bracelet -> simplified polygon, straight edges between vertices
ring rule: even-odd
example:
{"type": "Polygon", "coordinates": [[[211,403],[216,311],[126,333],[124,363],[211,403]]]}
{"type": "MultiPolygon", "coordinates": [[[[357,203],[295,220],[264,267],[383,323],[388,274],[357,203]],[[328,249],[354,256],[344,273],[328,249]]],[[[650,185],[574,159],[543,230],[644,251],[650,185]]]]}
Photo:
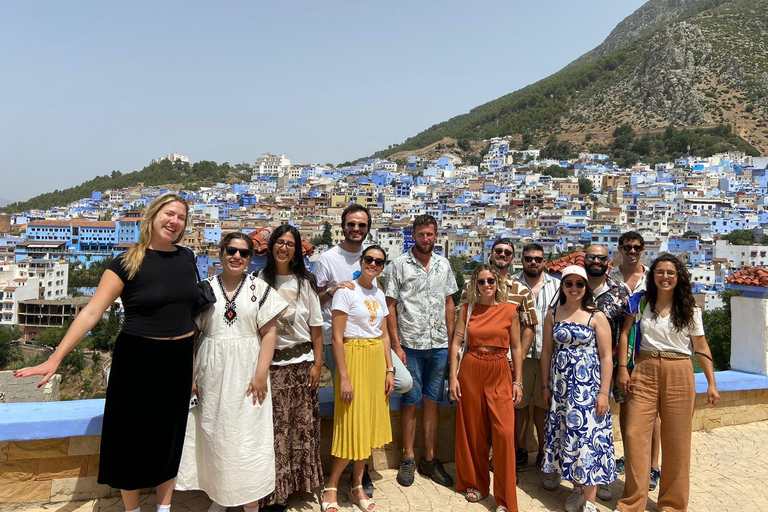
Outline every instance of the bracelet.
{"type": "Polygon", "coordinates": [[[695,352],[695,354],[699,355],[709,360],[711,361],[709,362],[713,362],[713,360],[711,357],[704,353],[700,352],[695,352]]]}
{"type": "Polygon", "coordinates": [[[326,294],[329,298],[333,298],[333,293],[331,293],[332,287],[327,289],[326,290],[326,294]]]}
{"type": "Polygon", "coordinates": [[[549,389],[551,388],[547,385],[542,385],[541,388],[542,390],[549,389]]]}
{"type": "Polygon", "coordinates": [[[390,368],[386,368],[386,373],[391,373],[395,374],[396,372],[394,367],[388,367],[390,368]]]}
{"type": "Polygon", "coordinates": [[[521,382],[513,381],[513,386],[517,386],[521,388],[522,389],[524,389],[523,384],[521,382]]]}
{"type": "Polygon", "coordinates": [[[607,397],[607,398],[611,398],[610,397],[608,393],[599,392],[598,395],[603,395],[607,397]]]}
{"type": "Polygon", "coordinates": [[[620,367],[627,368],[627,365],[624,365],[618,364],[617,367],[622,368],[620,367]]]}

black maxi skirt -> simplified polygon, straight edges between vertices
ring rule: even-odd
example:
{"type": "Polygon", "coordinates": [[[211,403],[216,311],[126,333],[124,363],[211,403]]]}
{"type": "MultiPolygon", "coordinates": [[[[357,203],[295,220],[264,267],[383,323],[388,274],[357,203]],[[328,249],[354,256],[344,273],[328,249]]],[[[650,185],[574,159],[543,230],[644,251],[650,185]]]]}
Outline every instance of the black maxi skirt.
{"type": "Polygon", "coordinates": [[[102,431],[98,483],[124,490],[132,490],[154,487],[177,476],[184,442],[193,375],[194,336],[173,340],[157,340],[121,332],[116,341],[107,389],[102,431]]]}

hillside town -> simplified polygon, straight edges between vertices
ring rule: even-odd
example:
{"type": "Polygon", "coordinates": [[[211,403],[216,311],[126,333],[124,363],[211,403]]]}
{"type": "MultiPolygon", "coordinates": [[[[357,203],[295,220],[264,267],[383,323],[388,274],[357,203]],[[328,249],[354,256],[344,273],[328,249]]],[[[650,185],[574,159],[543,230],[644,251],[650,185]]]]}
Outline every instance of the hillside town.
{"type": "MultiPolygon", "coordinates": [[[[320,235],[328,223],[334,244],[343,241],[339,215],[348,204],[360,203],[372,212],[371,241],[383,246],[390,260],[412,247],[411,219],[420,214],[432,214],[441,225],[435,251],[445,256],[480,261],[486,259],[494,240],[502,235],[516,241],[518,255],[524,244],[534,241],[542,245],[549,261],[593,244],[605,245],[613,254],[622,231],[639,230],[646,239],[645,258],[650,261],[662,252],[672,252],[688,264],[699,301],[707,310],[719,307],[726,276],[743,268],[768,264],[768,245],[763,245],[768,216],[768,157],[752,157],[737,153],[717,154],[707,158],[691,156],[651,166],[640,162],[630,168],[620,168],[605,155],[581,153],[576,159],[561,161],[541,159],[538,150],[514,151],[507,139],[493,138],[479,166],[467,165],[451,153],[429,161],[413,155],[402,163],[374,158],[338,168],[316,164],[296,164],[284,155],[262,154],[238,183],[180,191],[192,208],[183,244],[196,251],[201,276],[216,272],[219,265],[216,245],[224,234],[234,231],[251,233],[267,226],[291,223],[309,240],[320,235]],[[748,231],[752,239],[737,245],[726,239],[735,231],[748,231]]],[[[121,253],[138,240],[141,209],[171,187],[145,187],[140,183],[131,188],[96,191],[78,201],[44,211],[33,210],[0,216],[0,289],[4,293],[0,325],[19,325],[27,339],[33,339],[40,329],[62,324],[87,303],[87,299],[68,295],[68,270],[73,262],[85,267],[121,253]]],[[[174,153],[151,161],[190,161],[187,156],[174,153]]],[[[318,245],[310,258],[310,265],[328,246],[318,245]]]]}

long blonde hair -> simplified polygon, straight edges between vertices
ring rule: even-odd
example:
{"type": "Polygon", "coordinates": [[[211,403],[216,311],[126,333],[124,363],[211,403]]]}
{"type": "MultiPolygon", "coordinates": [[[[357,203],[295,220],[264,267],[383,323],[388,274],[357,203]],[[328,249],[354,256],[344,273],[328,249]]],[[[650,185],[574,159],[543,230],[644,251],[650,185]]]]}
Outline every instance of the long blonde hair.
{"type": "Polygon", "coordinates": [[[507,296],[506,285],[498,270],[494,265],[482,264],[475,268],[467,287],[465,297],[463,302],[473,306],[479,302],[480,298],[480,294],[477,287],[477,280],[478,276],[481,271],[490,271],[496,280],[497,291],[496,289],[495,299],[497,303],[502,303],[506,302],[508,298],[507,296]]]}
{"type": "MultiPolygon", "coordinates": [[[[146,251],[151,242],[153,231],[152,225],[157,215],[162,208],[168,204],[174,202],[179,202],[183,204],[188,216],[189,208],[184,198],[176,193],[166,193],[153,201],[145,211],[140,226],[140,233],[138,243],[129,248],[124,255],[122,263],[123,267],[126,272],[128,281],[133,279],[140,269],[146,254],[146,251]]],[[[173,245],[179,243],[185,234],[186,220],[183,228],[172,241],[173,245]]]]}

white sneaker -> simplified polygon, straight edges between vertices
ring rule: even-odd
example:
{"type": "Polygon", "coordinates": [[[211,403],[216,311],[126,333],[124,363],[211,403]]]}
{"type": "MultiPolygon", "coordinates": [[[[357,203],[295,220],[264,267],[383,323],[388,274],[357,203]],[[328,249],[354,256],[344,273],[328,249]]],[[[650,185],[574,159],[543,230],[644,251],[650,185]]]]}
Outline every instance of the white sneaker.
{"type": "Polygon", "coordinates": [[[598,485],[597,492],[597,497],[602,500],[609,501],[612,499],[612,493],[609,487],[604,485],[598,485]]]}
{"type": "Polygon", "coordinates": [[[564,510],[567,512],[580,512],[585,503],[585,500],[582,489],[579,487],[575,487],[572,491],[570,496],[567,499],[564,506],[564,510]]]}
{"type": "Polygon", "coordinates": [[[556,490],[558,488],[561,481],[561,476],[557,473],[550,473],[546,474],[542,482],[543,488],[550,491],[556,490]]]}
{"type": "Polygon", "coordinates": [[[583,512],[597,512],[597,509],[594,503],[588,502],[586,502],[583,508],[583,512]]]}

